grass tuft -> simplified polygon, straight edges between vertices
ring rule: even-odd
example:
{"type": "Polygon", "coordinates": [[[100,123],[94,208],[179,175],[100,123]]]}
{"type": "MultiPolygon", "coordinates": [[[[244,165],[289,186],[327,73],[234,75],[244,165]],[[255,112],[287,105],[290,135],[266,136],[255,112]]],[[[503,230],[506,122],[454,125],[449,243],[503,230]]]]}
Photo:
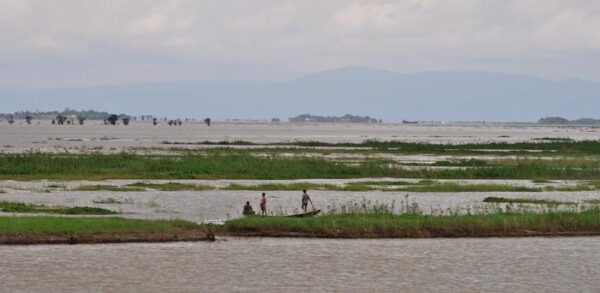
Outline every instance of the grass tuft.
{"type": "Polygon", "coordinates": [[[499,203],[522,204],[531,204],[552,205],[575,205],[575,202],[559,201],[543,199],[516,198],[493,197],[486,197],[482,202],[491,203],[499,203]]]}
{"type": "Polygon", "coordinates": [[[131,184],[127,185],[128,187],[141,188],[148,188],[163,191],[175,191],[190,190],[197,191],[212,190],[213,187],[206,185],[192,184],[178,183],[176,182],[160,183],[138,182],[131,184]]]}
{"type": "Polygon", "coordinates": [[[104,185],[83,185],[75,188],[72,190],[81,191],[105,191],[126,192],[134,192],[145,191],[145,188],[136,187],[128,186],[124,186],[104,185]]]}
{"type": "Polygon", "coordinates": [[[50,213],[54,214],[77,215],[101,215],[118,214],[115,212],[107,209],[92,207],[51,207],[43,205],[28,204],[24,203],[2,201],[0,204],[0,211],[4,212],[17,213],[50,213]]]}

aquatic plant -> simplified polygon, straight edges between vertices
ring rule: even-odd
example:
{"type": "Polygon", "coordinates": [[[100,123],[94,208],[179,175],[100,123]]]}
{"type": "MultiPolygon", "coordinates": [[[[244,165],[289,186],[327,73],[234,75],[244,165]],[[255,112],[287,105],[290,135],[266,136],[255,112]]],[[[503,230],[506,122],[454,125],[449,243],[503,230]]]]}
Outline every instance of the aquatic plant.
{"type": "Polygon", "coordinates": [[[116,214],[116,212],[109,210],[101,208],[89,207],[64,207],[50,206],[31,204],[16,202],[0,201],[0,211],[14,213],[49,213],[56,214],[79,215],[103,215],[116,214]]]}

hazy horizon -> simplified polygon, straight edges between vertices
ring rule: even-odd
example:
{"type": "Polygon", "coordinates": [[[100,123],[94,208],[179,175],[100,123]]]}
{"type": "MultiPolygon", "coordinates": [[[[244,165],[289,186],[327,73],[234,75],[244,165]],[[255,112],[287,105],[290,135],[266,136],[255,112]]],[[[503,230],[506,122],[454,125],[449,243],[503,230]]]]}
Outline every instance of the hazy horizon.
{"type": "Polygon", "coordinates": [[[173,0],[94,1],[54,0],[0,0],[0,111],[78,108],[173,116],[252,118],[286,117],[304,113],[323,115],[368,115],[386,120],[476,120],[531,121],[545,116],[594,117],[600,95],[600,2],[592,0],[428,0],[286,1],[262,0],[249,2],[173,0]]]}

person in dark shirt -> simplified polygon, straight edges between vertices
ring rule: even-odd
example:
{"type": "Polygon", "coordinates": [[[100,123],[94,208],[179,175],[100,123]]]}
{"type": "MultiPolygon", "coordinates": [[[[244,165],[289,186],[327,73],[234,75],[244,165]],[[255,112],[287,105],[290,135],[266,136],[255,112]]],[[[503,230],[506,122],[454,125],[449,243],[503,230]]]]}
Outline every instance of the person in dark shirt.
{"type": "Polygon", "coordinates": [[[249,201],[247,201],[246,204],[243,209],[243,215],[247,216],[248,215],[253,215],[256,213],[253,210],[252,206],[251,206],[249,201]]]}

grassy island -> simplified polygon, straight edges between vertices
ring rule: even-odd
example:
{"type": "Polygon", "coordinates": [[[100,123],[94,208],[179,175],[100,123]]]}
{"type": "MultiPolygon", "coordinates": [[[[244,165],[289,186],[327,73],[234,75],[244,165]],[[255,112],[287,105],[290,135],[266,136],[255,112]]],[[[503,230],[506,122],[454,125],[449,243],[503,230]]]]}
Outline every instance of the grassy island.
{"type": "Polygon", "coordinates": [[[228,221],[220,228],[219,233],[227,235],[244,236],[301,237],[344,238],[415,238],[438,237],[508,237],[531,236],[569,236],[600,235],[600,211],[571,212],[525,213],[502,213],[494,214],[435,216],[429,215],[407,214],[401,215],[389,213],[350,214],[333,214],[309,218],[271,217],[252,216],[228,221]]]}
{"type": "Polygon", "coordinates": [[[52,217],[48,216],[38,217],[6,217],[0,217],[0,244],[66,244],[91,243],[153,242],[182,241],[207,240],[207,236],[199,225],[192,223],[178,220],[170,221],[159,221],[139,220],[110,217],[52,217]]]}

